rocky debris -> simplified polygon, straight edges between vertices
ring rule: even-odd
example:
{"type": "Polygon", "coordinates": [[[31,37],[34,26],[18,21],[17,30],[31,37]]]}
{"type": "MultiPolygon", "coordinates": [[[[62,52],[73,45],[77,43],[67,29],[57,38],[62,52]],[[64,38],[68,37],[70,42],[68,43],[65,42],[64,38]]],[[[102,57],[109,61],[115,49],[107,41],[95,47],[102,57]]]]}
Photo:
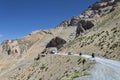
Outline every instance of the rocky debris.
{"type": "Polygon", "coordinates": [[[46,46],[46,48],[53,47],[55,47],[59,49],[59,48],[63,46],[66,42],[65,40],[59,37],[56,37],[51,40],[50,41],[46,46]]]}

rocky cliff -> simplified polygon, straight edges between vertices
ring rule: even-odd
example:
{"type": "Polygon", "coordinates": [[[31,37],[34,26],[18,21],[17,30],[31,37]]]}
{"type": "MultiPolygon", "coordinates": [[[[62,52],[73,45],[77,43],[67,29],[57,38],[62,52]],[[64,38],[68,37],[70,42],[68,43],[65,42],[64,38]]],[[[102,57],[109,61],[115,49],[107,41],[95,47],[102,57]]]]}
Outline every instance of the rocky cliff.
{"type": "Polygon", "coordinates": [[[77,31],[76,31],[78,35],[81,33],[82,33],[96,25],[99,21],[99,18],[104,16],[110,13],[115,10],[115,7],[119,5],[119,0],[103,0],[99,2],[97,2],[91,6],[89,6],[87,10],[84,11],[84,12],[77,16],[75,16],[68,20],[64,21],[57,26],[57,27],[61,27],[62,25],[62,27],[77,26],[78,27],[77,31]]]}

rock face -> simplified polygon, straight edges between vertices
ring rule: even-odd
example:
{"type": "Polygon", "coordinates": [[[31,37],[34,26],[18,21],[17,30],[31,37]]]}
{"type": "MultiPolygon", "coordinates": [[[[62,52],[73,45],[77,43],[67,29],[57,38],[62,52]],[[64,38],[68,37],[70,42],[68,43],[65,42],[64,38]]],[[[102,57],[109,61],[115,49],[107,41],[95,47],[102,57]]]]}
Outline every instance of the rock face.
{"type": "Polygon", "coordinates": [[[53,38],[46,46],[46,48],[53,47],[57,47],[58,49],[63,46],[66,42],[64,39],[57,37],[53,38]]]}
{"type": "Polygon", "coordinates": [[[72,18],[69,25],[67,26],[77,26],[79,21],[80,21],[80,18],[77,16],[76,16],[72,18]]]}
{"type": "Polygon", "coordinates": [[[81,24],[82,27],[86,30],[92,28],[94,25],[94,23],[90,21],[89,21],[82,20],[78,23],[81,24]]]}
{"type": "Polygon", "coordinates": [[[27,51],[32,44],[30,41],[26,41],[21,39],[18,39],[14,40],[8,40],[4,41],[1,45],[2,47],[1,52],[9,55],[17,55],[17,56],[22,54],[23,53],[27,51]]]}
{"type": "Polygon", "coordinates": [[[20,48],[17,41],[15,40],[7,40],[3,42],[2,45],[2,52],[8,54],[9,55],[14,54],[12,55],[20,54],[20,48]],[[16,46],[15,47],[15,45],[16,45],[16,46]]]}
{"type": "Polygon", "coordinates": [[[91,6],[88,6],[90,7],[78,16],[75,16],[73,17],[69,20],[64,21],[57,27],[62,27],[77,26],[78,27],[76,31],[76,35],[81,33],[91,28],[97,23],[98,19],[99,18],[106,15],[111,12],[114,11],[115,7],[116,5],[117,7],[117,3],[120,2],[119,0],[102,0],[99,2],[97,2],[91,6]]]}

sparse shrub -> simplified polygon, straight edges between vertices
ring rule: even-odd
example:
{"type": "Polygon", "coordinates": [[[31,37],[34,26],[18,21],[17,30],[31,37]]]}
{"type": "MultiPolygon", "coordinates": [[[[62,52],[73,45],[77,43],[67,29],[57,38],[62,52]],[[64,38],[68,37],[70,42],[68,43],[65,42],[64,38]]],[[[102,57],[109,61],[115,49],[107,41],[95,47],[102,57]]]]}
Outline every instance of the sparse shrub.
{"type": "Polygon", "coordinates": [[[101,34],[99,33],[97,34],[98,38],[101,34]]]}
{"type": "Polygon", "coordinates": [[[110,48],[111,49],[113,49],[119,46],[120,43],[119,42],[115,42],[110,48]]]}
{"type": "Polygon", "coordinates": [[[70,75],[67,74],[64,76],[68,77],[70,75]]]}
{"type": "Polygon", "coordinates": [[[118,8],[116,8],[115,11],[112,12],[103,18],[105,19],[101,20],[103,21],[99,23],[101,24],[98,25],[98,27],[102,27],[101,26],[106,24],[109,20],[114,19],[114,17],[120,14],[120,9],[118,8]]]}
{"type": "Polygon", "coordinates": [[[117,27],[115,27],[110,30],[112,31],[116,31],[117,29],[117,27]]]}
{"type": "Polygon", "coordinates": [[[89,73],[85,71],[86,72],[83,72],[81,76],[86,76],[91,75],[89,73]]]}
{"type": "Polygon", "coordinates": [[[107,47],[111,46],[110,45],[110,43],[107,43],[107,47]]]}
{"type": "Polygon", "coordinates": [[[106,31],[102,31],[101,34],[105,32],[106,31]]]}
{"type": "Polygon", "coordinates": [[[53,75],[54,74],[50,74],[51,78],[53,75]]]}
{"type": "Polygon", "coordinates": [[[71,78],[73,79],[79,77],[79,72],[75,72],[77,73],[72,74],[71,78]]]}
{"type": "Polygon", "coordinates": [[[82,71],[86,71],[86,68],[83,68],[82,71]]]}
{"type": "Polygon", "coordinates": [[[107,53],[108,53],[108,51],[104,52],[107,53]]]}
{"type": "Polygon", "coordinates": [[[71,59],[70,58],[65,62],[69,62],[71,59]]]}
{"type": "Polygon", "coordinates": [[[48,69],[48,67],[46,67],[45,70],[46,72],[48,69]]]}
{"type": "Polygon", "coordinates": [[[80,57],[77,61],[79,66],[79,64],[80,64],[82,59],[80,57]]]}
{"type": "Polygon", "coordinates": [[[109,36],[109,32],[107,31],[106,30],[106,35],[109,36]]]}
{"type": "Polygon", "coordinates": [[[30,78],[32,75],[33,74],[29,74],[27,77],[27,80],[30,79],[30,78]]]}
{"type": "Polygon", "coordinates": [[[42,66],[40,68],[41,70],[45,69],[45,65],[43,63],[42,66]]]}
{"type": "Polygon", "coordinates": [[[65,71],[64,74],[65,74],[69,71],[65,71]]]}
{"type": "Polygon", "coordinates": [[[81,37],[77,39],[79,39],[79,41],[81,41],[87,37],[85,36],[80,36],[81,37]]]}
{"type": "Polygon", "coordinates": [[[38,79],[41,80],[42,80],[42,78],[38,79]]]}
{"type": "Polygon", "coordinates": [[[107,54],[111,54],[113,52],[111,51],[107,54]]]}

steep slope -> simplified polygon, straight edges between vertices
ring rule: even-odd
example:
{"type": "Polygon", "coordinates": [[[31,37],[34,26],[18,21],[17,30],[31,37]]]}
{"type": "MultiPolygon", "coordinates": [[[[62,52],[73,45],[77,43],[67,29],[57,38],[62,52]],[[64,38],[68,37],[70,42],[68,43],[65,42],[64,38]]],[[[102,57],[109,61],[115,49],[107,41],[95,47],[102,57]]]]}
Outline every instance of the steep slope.
{"type": "MultiPolygon", "coordinates": [[[[68,56],[64,57],[56,55],[49,55],[49,51],[47,52],[49,49],[57,47],[59,53],[66,53],[70,52],[77,53],[88,54],[95,53],[95,55],[102,57],[118,60],[120,60],[120,8],[120,1],[118,0],[101,0],[101,2],[97,2],[91,6],[81,14],[70,19],[62,22],[62,23],[53,29],[47,30],[40,30],[34,31],[28,35],[22,38],[14,40],[7,40],[3,42],[0,46],[0,73],[0,78],[3,80],[30,80],[57,80],[68,79],[68,80],[81,76],[91,75],[87,73],[89,72],[94,65],[94,61],[86,60],[84,59],[80,57],[73,57],[68,56]],[[66,43],[62,43],[63,40],[66,43]],[[84,60],[87,62],[84,64],[84,60]],[[41,54],[42,52],[42,57],[40,56],[41,54]],[[61,44],[63,45],[58,45],[61,44]]],[[[102,65],[103,68],[107,69],[108,68],[102,65]]]]}
{"type": "Polygon", "coordinates": [[[86,62],[83,66],[82,60],[83,62],[84,58],[82,58],[78,56],[78,57],[71,56],[67,57],[69,56],[53,55],[47,55],[46,57],[39,59],[41,60],[36,61],[33,63],[25,67],[19,68],[18,68],[12,72],[12,71],[5,75],[0,78],[3,80],[7,79],[16,80],[66,80],[66,79],[68,80],[73,79],[79,76],[85,76],[89,75],[87,70],[93,67],[92,66],[91,64],[94,64],[94,61],[92,61],[86,60],[86,62]],[[13,74],[10,74],[11,73],[13,74]]]}
{"type": "Polygon", "coordinates": [[[13,67],[20,63],[32,60],[34,60],[34,58],[46,48],[46,46],[49,42],[51,40],[57,36],[58,36],[68,42],[70,40],[74,39],[74,37],[76,36],[72,35],[72,37],[70,37],[72,33],[73,34],[75,34],[76,27],[68,27],[70,28],[58,27],[60,28],[55,28],[55,29],[40,31],[42,30],[38,31],[35,31],[31,33],[27,36],[24,37],[20,39],[12,40],[8,40],[4,41],[1,45],[1,50],[0,52],[2,53],[0,57],[1,57],[0,61],[1,67],[0,65],[1,70],[0,71],[1,73],[8,70],[8,69],[13,67]]]}
{"type": "Polygon", "coordinates": [[[120,19],[120,7],[117,7],[115,11],[101,18],[99,23],[93,28],[88,31],[85,31],[87,32],[80,35],[82,36],[80,36],[74,40],[67,44],[62,48],[61,47],[61,51],[69,52],[67,51],[71,50],[73,52],[80,52],[88,54],[95,53],[99,56],[105,57],[107,58],[111,58],[115,59],[120,60],[120,52],[119,54],[120,50],[120,25],[119,27],[120,19]]]}

